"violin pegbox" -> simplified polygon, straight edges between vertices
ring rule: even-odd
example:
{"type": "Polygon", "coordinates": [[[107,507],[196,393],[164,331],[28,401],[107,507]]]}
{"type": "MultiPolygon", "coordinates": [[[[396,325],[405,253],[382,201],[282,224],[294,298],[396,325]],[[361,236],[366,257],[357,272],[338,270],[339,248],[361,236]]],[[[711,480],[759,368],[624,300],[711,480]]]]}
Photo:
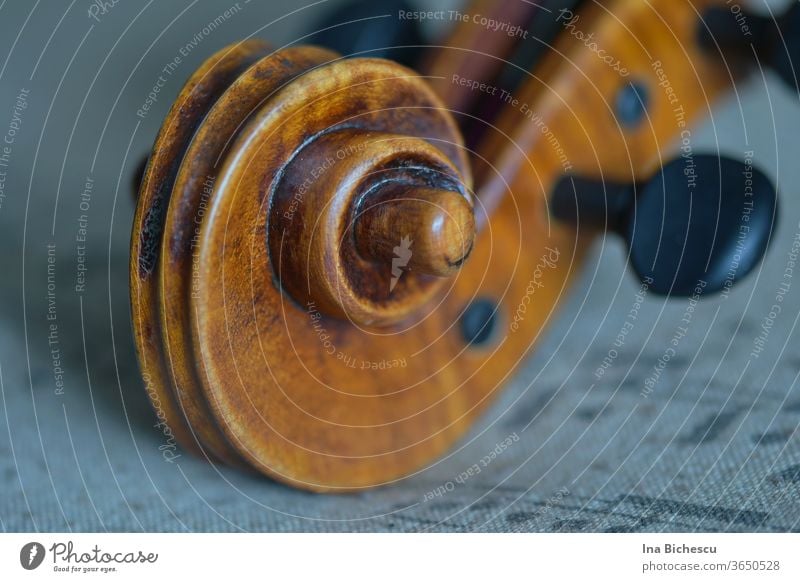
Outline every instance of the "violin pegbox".
{"type": "Polygon", "coordinates": [[[702,276],[713,290],[724,289],[753,269],[765,252],[777,214],[775,188],[753,167],[753,207],[748,211],[737,179],[743,164],[693,151],[694,185],[690,187],[683,156],[665,164],[664,147],[684,140],[690,124],[708,114],[708,103],[731,89],[729,76],[699,43],[696,22],[703,10],[725,4],[720,0],[653,0],[649,2],[569,3],[576,13],[565,23],[557,11],[511,9],[516,0],[502,0],[491,8],[512,15],[514,27],[549,16],[551,25],[529,27],[552,32],[553,49],[524,64],[531,52],[504,38],[494,58],[536,74],[506,75],[484,57],[473,67],[468,58],[489,32],[461,20],[447,44],[431,48],[424,75],[382,58],[346,58],[321,47],[295,46],[278,50],[253,39],[219,50],[191,76],[163,123],[142,179],[133,227],[130,274],[132,313],[138,357],[153,406],[181,444],[212,459],[255,470],[297,487],[317,491],[350,491],[395,482],[433,465],[466,433],[535,344],[581,266],[592,239],[605,231],[620,233],[629,245],[632,266],[658,292],[683,295],[702,276]],[[516,79],[499,104],[469,95],[451,83],[455,75],[481,87],[516,79]],[[736,229],[747,211],[751,227],[733,277],[728,277],[738,242],[736,229]],[[722,238],[709,237],[702,221],[714,221],[722,238]],[[460,126],[470,130],[470,149],[465,147],[460,126]],[[687,245],[690,255],[708,260],[682,261],[687,245]],[[618,60],[617,70],[597,50],[618,60]]]}

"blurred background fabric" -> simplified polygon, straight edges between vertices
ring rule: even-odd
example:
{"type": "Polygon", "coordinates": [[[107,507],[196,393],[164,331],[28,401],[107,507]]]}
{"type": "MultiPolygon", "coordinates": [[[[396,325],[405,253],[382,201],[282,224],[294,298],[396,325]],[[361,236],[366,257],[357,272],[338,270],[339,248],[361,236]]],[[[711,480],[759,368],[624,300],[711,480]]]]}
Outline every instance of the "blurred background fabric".
{"type": "MultiPolygon", "coordinates": [[[[182,453],[171,463],[161,453],[162,437],[142,386],[131,336],[127,277],[134,172],[185,78],[211,53],[250,34],[280,45],[302,41],[311,23],[339,2],[193,1],[153,2],[121,0],[92,17],[92,1],[8,0],[0,4],[0,132],[4,135],[16,120],[0,202],[0,530],[15,531],[800,531],[800,352],[797,347],[800,312],[800,271],[795,271],[800,232],[800,101],[775,76],[757,74],[739,85],[692,134],[696,151],[720,151],[738,159],[751,150],[756,164],[780,184],[782,218],[767,259],[758,270],[726,296],[705,298],[693,308],[689,328],[662,371],[655,371],[690,304],[687,299],[638,298],[639,284],[626,268],[622,245],[609,237],[599,240],[557,318],[521,369],[472,433],[443,459],[396,485],[358,494],[317,496],[182,453]],[[187,53],[178,69],[168,76],[154,106],[144,117],[137,115],[162,68],[183,50],[187,53]],[[608,357],[630,308],[641,300],[640,318],[612,359],[608,357]],[[508,438],[512,443],[485,468],[464,478],[472,465],[508,438]],[[76,292],[79,252],[85,252],[85,289],[76,292]],[[771,314],[783,282],[788,284],[780,314],[771,314]],[[233,13],[206,35],[201,31],[226,11],[233,13]],[[57,313],[55,336],[48,315],[55,302],[57,313]]],[[[419,0],[419,8],[456,7],[461,3],[419,0]]],[[[424,33],[435,39],[443,23],[431,23],[424,33]]]]}

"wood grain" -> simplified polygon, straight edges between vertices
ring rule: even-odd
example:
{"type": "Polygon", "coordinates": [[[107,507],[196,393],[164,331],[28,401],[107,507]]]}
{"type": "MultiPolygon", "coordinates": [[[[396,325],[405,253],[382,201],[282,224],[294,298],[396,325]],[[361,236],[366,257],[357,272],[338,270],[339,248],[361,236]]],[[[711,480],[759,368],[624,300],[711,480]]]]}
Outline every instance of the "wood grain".
{"type": "MultiPolygon", "coordinates": [[[[719,0],[619,0],[589,5],[559,37],[554,50],[513,95],[475,153],[466,152],[448,107],[460,105],[459,91],[443,91],[443,102],[420,76],[398,65],[375,59],[340,60],[322,49],[298,47],[271,54],[258,44],[219,53],[192,78],[165,122],[145,176],[134,228],[131,264],[132,303],[140,362],[160,406],[179,440],[228,462],[243,464],[294,486],[317,491],[348,491],[395,482],[435,464],[468,430],[535,345],[566,294],[596,232],[580,231],[549,218],[548,193],[566,171],[623,181],[649,176],[691,133],[691,123],[709,114],[714,100],[729,87],[729,79],[695,47],[698,10],[719,0]],[[484,345],[468,344],[458,322],[478,298],[496,305],[495,329],[484,345]],[[633,127],[619,125],[614,105],[619,92],[635,79],[649,94],[646,120],[633,127]],[[419,256],[408,260],[393,286],[396,237],[417,240],[419,256]],[[449,215],[457,216],[443,242],[434,224],[449,215]],[[597,53],[600,47],[630,73],[622,75],[597,53]],[[594,34],[592,47],[576,31],[594,34]],[[383,202],[392,203],[391,212],[376,212],[383,202]]],[[[438,63],[447,63],[445,47],[438,63]]]]}

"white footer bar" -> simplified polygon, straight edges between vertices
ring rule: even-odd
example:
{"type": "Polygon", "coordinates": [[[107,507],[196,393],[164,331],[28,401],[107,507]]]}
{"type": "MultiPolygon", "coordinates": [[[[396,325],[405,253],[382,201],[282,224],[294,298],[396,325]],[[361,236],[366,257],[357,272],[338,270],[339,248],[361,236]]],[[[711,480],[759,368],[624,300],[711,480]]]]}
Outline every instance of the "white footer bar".
{"type": "Polygon", "coordinates": [[[800,581],[800,534],[68,534],[30,534],[0,534],[0,580],[84,579],[123,580],[164,579],[168,576],[180,576],[179,580],[235,580],[237,575],[263,574],[265,580],[421,581],[439,578],[459,582],[469,580],[675,580],[800,581]]]}

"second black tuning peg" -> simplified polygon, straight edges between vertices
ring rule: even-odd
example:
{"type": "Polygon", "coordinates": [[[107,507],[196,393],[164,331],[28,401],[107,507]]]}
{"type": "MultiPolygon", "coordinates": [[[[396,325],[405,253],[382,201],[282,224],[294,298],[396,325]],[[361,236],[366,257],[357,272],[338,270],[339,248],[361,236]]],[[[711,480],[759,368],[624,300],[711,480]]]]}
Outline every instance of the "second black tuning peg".
{"type": "Polygon", "coordinates": [[[392,60],[412,68],[417,66],[423,47],[423,37],[420,26],[419,12],[413,10],[407,0],[379,0],[367,2],[363,0],[352,0],[340,6],[338,4],[313,26],[311,36],[302,40],[304,44],[315,44],[333,49],[346,57],[351,56],[384,58],[392,60]]]}
{"type": "Polygon", "coordinates": [[[798,80],[800,76],[800,3],[795,1],[785,13],[779,15],[759,14],[729,3],[724,6],[714,6],[703,12],[699,24],[699,45],[709,53],[721,56],[734,68],[750,67],[759,65],[771,68],[792,88],[799,92],[798,80]]]}
{"type": "Polygon", "coordinates": [[[771,181],[749,161],[741,162],[712,155],[696,155],[689,159],[681,157],[667,164],[652,178],[643,183],[622,184],[576,176],[566,176],[559,181],[550,198],[551,212],[555,218],[573,223],[579,228],[605,228],[622,236],[629,246],[629,261],[634,270],[653,292],[666,295],[691,296],[700,285],[704,293],[718,292],[728,288],[749,273],[760,261],[768,246],[777,217],[777,193],[771,181]]]}

